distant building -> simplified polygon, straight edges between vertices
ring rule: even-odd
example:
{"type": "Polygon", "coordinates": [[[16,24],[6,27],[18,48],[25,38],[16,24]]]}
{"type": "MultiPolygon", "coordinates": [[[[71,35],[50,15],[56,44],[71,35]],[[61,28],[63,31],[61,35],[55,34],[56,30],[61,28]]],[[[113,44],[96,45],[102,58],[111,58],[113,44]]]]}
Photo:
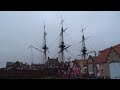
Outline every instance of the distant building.
{"type": "Polygon", "coordinates": [[[89,55],[88,62],[88,72],[90,76],[95,76],[96,74],[96,73],[95,69],[96,71],[95,67],[96,69],[95,65],[96,61],[95,63],[96,57],[89,55]]]}
{"type": "Polygon", "coordinates": [[[15,61],[17,62],[7,62],[6,65],[6,70],[16,69],[19,70],[28,70],[29,69],[29,65],[27,65],[27,63],[23,64],[23,62],[15,61]]]}
{"type": "Polygon", "coordinates": [[[81,68],[81,72],[82,74],[86,74],[87,72],[87,60],[75,60],[74,63],[75,64],[81,68]]]}
{"type": "Polygon", "coordinates": [[[7,68],[14,64],[14,62],[6,62],[6,68],[7,68]]]}
{"type": "Polygon", "coordinates": [[[75,63],[79,68],[80,66],[81,74],[85,75],[94,76],[95,76],[95,60],[96,58],[95,57],[90,55],[88,58],[88,59],[83,60],[79,60],[75,59],[74,61],[74,65],[75,63]]]}
{"type": "Polygon", "coordinates": [[[59,64],[58,58],[54,59],[56,58],[49,58],[48,56],[48,59],[47,64],[48,68],[58,68],[59,64]]]}

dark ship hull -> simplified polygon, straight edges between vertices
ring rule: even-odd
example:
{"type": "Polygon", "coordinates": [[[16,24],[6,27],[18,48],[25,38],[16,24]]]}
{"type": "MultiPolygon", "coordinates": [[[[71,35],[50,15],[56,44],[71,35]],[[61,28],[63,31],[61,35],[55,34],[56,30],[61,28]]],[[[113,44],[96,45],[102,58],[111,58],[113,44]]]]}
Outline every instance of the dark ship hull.
{"type": "Polygon", "coordinates": [[[55,78],[60,77],[57,72],[53,71],[55,72],[51,72],[51,70],[0,70],[0,79],[40,79],[48,77],[52,77],[50,76],[55,77],[57,77],[55,78]]]}

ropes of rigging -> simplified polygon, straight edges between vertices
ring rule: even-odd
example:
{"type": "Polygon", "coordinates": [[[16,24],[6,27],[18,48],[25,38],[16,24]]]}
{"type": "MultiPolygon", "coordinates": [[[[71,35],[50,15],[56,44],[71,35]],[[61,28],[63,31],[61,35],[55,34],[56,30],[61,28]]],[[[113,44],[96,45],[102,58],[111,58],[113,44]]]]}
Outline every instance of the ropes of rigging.
{"type": "Polygon", "coordinates": [[[50,44],[48,45],[50,46],[54,46],[52,44],[58,40],[60,38],[58,37],[50,44]]]}
{"type": "Polygon", "coordinates": [[[70,34],[69,36],[65,31],[65,34],[69,37],[73,44],[74,43],[75,43],[71,37],[70,38],[70,34]]]}
{"type": "Polygon", "coordinates": [[[76,58],[72,53],[67,50],[67,52],[75,58],[76,58]]]}

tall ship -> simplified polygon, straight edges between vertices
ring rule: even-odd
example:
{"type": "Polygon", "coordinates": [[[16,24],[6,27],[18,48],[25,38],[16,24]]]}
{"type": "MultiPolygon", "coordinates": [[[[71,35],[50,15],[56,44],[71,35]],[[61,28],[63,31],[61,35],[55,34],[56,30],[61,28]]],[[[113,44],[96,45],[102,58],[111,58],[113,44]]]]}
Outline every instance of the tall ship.
{"type": "Polygon", "coordinates": [[[43,43],[43,45],[42,50],[32,45],[30,45],[28,49],[30,49],[32,53],[33,48],[34,49],[42,53],[43,57],[43,63],[41,64],[34,64],[33,61],[33,55],[31,52],[31,57],[32,63],[30,64],[25,63],[17,61],[13,63],[7,61],[6,68],[1,68],[0,71],[0,78],[20,78],[31,79],[38,78],[38,79],[50,77],[60,78],[69,79],[73,79],[90,78],[95,78],[96,76],[96,64],[95,60],[96,56],[96,51],[93,51],[87,52],[87,50],[85,42],[89,37],[85,38],[84,31],[83,27],[81,32],[82,34],[82,41],[76,44],[70,45],[66,45],[64,39],[64,32],[66,32],[67,28],[64,28],[63,23],[64,21],[62,17],[61,18],[61,31],[59,35],[60,39],[59,49],[58,56],[53,58],[52,58],[48,55],[49,49],[48,51],[49,47],[47,46],[47,42],[46,37],[47,35],[45,22],[44,25],[43,43]],[[69,52],[68,48],[69,48],[75,45],[79,44],[82,43],[81,48],[81,55],[78,56],[82,57],[78,60],[79,59],[75,59],[72,61],[70,61],[70,57],[66,59],[68,59],[68,61],[66,61],[65,54],[65,52],[69,52]],[[94,56],[89,56],[88,58],[88,54],[91,54],[89,53],[94,53],[94,56]]]}

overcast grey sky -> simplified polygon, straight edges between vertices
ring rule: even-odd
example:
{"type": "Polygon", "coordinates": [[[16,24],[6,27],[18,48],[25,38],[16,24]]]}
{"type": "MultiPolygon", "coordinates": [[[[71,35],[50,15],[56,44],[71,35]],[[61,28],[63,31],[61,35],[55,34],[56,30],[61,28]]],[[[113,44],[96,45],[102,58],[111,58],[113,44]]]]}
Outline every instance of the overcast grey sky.
{"type": "MultiPolygon", "coordinates": [[[[56,54],[59,50],[58,46],[60,41],[59,36],[61,28],[60,24],[61,20],[61,13],[65,21],[64,22],[64,28],[68,27],[65,34],[64,35],[66,45],[72,45],[72,44],[80,42],[82,33],[81,32],[81,23],[85,29],[86,28],[85,32],[85,37],[91,36],[90,38],[86,40],[86,44],[88,51],[97,50],[95,51],[102,50],[113,45],[120,44],[120,37],[119,39],[120,33],[120,12],[118,11],[61,11],[11,11],[0,11],[0,67],[5,65],[6,61],[14,61],[18,60],[24,62],[31,62],[31,52],[32,51],[28,50],[29,45],[32,45],[42,49],[43,37],[43,31],[44,19],[46,24],[47,40],[47,44],[49,48],[49,52],[51,52],[47,54],[51,57],[57,57],[57,54],[56,54]]],[[[78,45],[71,47],[68,50],[73,54],[66,53],[66,57],[70,56],[73,58],[78,58],[80,57],[76,56],[80,54],[81,44],[78,44],[78,45]]],[[[42,55],[39,51],[33,50],[34,58],[34,63],[41,63],[42,55]]]]}

